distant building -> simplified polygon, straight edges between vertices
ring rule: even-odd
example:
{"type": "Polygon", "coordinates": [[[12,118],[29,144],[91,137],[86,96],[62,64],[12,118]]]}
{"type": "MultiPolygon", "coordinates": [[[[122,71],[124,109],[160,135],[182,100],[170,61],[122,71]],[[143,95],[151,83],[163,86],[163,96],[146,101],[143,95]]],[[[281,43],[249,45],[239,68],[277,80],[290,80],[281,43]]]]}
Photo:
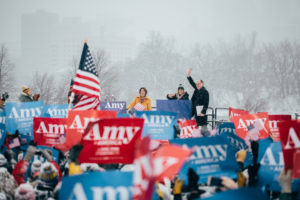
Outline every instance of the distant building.
{"type": "Polygon", "coordinates": [[[70,17],[61,19],[57,14],[43,11],[35,11],[37,12],[22,15],[21,36],[21,52],[22,50],[21,62],[24,68],[30,67],[31,70],[35,71],[49,69],[54,72],[63,69],[71,69],[69,67],[75,65],[72,63],[74,58],[79,62],[82,48],[84,40],[87,38],[91,49],[93,50],[104,49],[109,56],[110,61],[113,63],[126,61],[128,59],[133,57],[136,43],[134,37],[130,36],[116,36],[119,34],[106,31],[106,27],[102,24],[97,24],[97,21],[90,23],[86,23],[82,22],[80,17],[70,17]]]}

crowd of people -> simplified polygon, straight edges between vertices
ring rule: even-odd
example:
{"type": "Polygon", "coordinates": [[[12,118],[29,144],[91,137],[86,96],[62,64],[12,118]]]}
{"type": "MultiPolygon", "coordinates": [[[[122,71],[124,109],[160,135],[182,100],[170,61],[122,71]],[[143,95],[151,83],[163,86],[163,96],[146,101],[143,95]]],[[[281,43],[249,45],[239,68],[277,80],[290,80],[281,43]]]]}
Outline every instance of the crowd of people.
{"type": "MultiPolygon", "coordinates": [[[[21,200],[46,199],[58,199],[58,195],[61,185],[62,177],[94,171],[118,170],[125,171],[130,169],[131,165],[111,164],[95,164],[79,163],[78,158],[80,152],[83,147],[79,145],[75,145],[68,151],[64,152],[56,149],[59,153],[59,157],[56,161],[53,159],[51,150],[38,148],[36,144],[32,141],[28,144],[22,144],[12,149],[9,144],[20,137],[17,130],[15,134],[8,133],[5,144],[1,146],[0,163],[0,200],[11,199],[21,200]]],[[[221,177],[217,184],[212,181],[205,184],[199,184],[199,175],[190,167],[187,174],[188,180],[180,180],[177,176],[172,180],[167,179],[163,182],[157,182],[155,192],[158,199],[170,199],[179,200],[186,199],[190,200],[207,197],[223,191],[245,187],[255,187],[257,183],[258,179],[257,173],[260,166],[257,160],[259,144],[257,141],[251,141],[251,148],[253,159],[252,164],[246,167],[244,165],[246,157],[246,150],[239,151],[236,155],[236,163],[239,169],[237,172],[237,179],[232,179],[228,177],[221,177]]],[[[197,80],[195,83],[191,75],[192,69],[189,69],[187,76],[188,82],[195,89],[191,98],[192,104],[192,114],[197,123],[202,133],[207,132],[207,118],[206,113],[209,103],[209,92],[205,89],[203,80],[197,80]]],[[[279,178],[279,182],[281,187],[281,191],[267,191],[271,199],[278,199],[283,200],[296,199],[296,193],[292,193],[291,184],[292,186],[291,170],[287,171],[283,170],[279,178]]],[[[139,94],[127,107],[129,113],[134,115],[135,110],[143,110],[148,111],[152,110],[151,104],[151,100],[147,95],[147,89],[143,87],[139,89],[139,94]]],[[[30,88],[23,86],[19,101],[24,102],[38,101],[40,94],[32,95],[30,88]]],[[[179,85],[177,93],[173,94],[167,94],[167,99],[172,100],[189,100],[189,94],[185,91],[183,86],[179,85]]],[[[4,104],[8,97],[8,94],[3,94],[0,103],[1,108],[4,109],[4,104]]],[[[176,129],[177,133],[181,131],[176,129]]]]}

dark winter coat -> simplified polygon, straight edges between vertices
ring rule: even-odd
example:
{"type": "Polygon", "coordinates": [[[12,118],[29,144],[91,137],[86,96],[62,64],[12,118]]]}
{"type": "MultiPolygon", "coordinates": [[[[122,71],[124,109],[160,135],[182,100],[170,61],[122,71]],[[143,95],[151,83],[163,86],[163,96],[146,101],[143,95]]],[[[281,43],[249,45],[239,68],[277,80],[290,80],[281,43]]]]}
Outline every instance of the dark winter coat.
{"type": "Polygon", "coordinates": [[[20,97],[19,95],[19,101],[24,102],[32,102],[33,100],[30,96],[24,93],[21,93],[20,97]]]}
{"type": "Polygon", "coordinates": [[[192,116],[196,115],[196,119],[198,126],[207,125],[207,115],[203,116],[197,116],[196,107],[197,106],[203,106],[203,108],[201,112],[202,114],[206,114],[207,109],[209,104],[209,94],[205,87],[203,86],[199,91],[197,88],[195,83],[192,78],[193,77],[188,77],[188,80],[192,87],[195,89],[191,99],[192,101],[192,116]]]}
{"type": "Polygon", "coordinates": [[[170,100],[189,100],[189,95],[186,91],[181,98],[178,98],[178,93],[175,93],[177,94],[173,97],[169,97],[167,94],[167,99],[170,100]]]}

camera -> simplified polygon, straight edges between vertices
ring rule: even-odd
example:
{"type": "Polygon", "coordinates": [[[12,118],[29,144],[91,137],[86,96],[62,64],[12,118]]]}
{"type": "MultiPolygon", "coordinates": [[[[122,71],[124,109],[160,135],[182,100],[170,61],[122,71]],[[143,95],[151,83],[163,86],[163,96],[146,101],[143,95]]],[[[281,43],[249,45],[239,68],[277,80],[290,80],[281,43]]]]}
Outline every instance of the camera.
{"type": "Polygon", "coordinates": [[[8,93],[6,92],[4,92],[1,96],[1,100],[4,101],[6,101],[9,97],[8,93]]]}

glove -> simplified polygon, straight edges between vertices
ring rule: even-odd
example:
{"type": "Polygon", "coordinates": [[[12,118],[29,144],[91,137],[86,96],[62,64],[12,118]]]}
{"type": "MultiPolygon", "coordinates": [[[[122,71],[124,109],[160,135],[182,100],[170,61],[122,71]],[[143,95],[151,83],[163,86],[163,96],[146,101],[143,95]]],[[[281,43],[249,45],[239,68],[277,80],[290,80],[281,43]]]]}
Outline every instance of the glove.
{"type": "Polygon", "coordinates": [[[238,184],[231,179],[232,178],[225,177],[221,177],[223,186],[225,187],[221,188],[221,190],[232,189],[236,189],[238,188],[238,184]]]}
{"type": "Polygon", "coordinates": [[[237,182],[239,188],[242,187],[244,187],[246,184],[246,179],[245,175],[241,172],[239,172],[237,173],[238,177],[237,182]]]}
{"type": "Polygon", "coordinates": [[[49,153],[50,150],[45,149],[41,151],[44,157],[49,161],[53,160],[52,159],[51,153],[49,153]]]}
{"type": "Polygon", "coordinates": [[[156,182],[157,193],[160,198],[163,199],[163,197],[164,197],[162,192],[160,188],[159,189],[159,184],[160,183],[156,182]]]}
{"type": "Polygon", "coordinates": [[[284,168],[283,170],[282,168],[282,170],[279,177],[279,182],[281,186],[282,190],[281,188],[281,193],[291,193],[292,191],[291,192],[292,178],[291,179],[292,170],[290,169],[288,169],[286,173],[284,168]]]}
{"type": "Polygon", "coordinates": [[[30,162],[36,151],[36,147],[31,145],[29,145],[29,147],[27,149],[26,156],[25,154],[24,160],[28,162],[30,162]]]}
{"type": "Polygon", "coordinates": [[[182,188],[184,181],[184,179],[180,181],[179,181],[178,177],[175,181],[175,183],[173,189],[173,194],[176,195],[177,194],[181,194],[182,188]]]}
{"type": "Polygon", "coordinates": [[[69,165],[69,175],[73,175],[80,174],[83,172],[80,166],[81,165],[78,165],[73,162],[72,161],[69,165]]]}
{"type": "Polygon", "coordinates": [[[128,112],[130,115],[134,115],[136,110],[134,108],[130,108],[132,109],[128,110],[128,112]]]}
{"type": "Polygon", "coordinates": [[[33,99],[34,101],[38,101],[40,97],[40,94],[34,94],[33,99]]]}
{"type": "Polygon", "coordinates": [[[79,163],[78,161],[78,157],[80,153],[83,148],[83,145],[77,144],[75,145],[70,149],[70,153],[69,158],[71,162],[79,163]]]}
{"type": "Polygon", "coordinates": [[[237,162],[242,162],[243,164],[246,158],[247,152],[246,150],[241,150],[236,153],[237,160],[236,158],[237,162]]]}

